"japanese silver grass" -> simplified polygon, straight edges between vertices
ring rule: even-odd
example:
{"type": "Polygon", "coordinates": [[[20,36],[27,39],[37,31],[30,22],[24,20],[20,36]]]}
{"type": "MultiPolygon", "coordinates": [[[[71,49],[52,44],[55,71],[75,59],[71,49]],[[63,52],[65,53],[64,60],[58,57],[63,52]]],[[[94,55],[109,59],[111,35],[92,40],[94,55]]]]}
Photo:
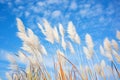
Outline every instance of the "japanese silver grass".
{"type": "Polygon", "coordinates": [[[116,37],[119,41],[120,39],[120,31],[117,30],[116,33],[116,37]]]}
{"type": "Polygon", "coordinates": [[[117,52],[119,49],[118,43],[113,39],[112,40],[112,45],[117,52]]]}
{"type": "Polygon", "coordinates": [[[62,43],[61,44],[64,50],[66,50],[66,46],[67,46],[65,41],[63,37],[62,38],[62,43]]]}
{"type": "Polygon", "coordinates": [[[68,48],[69,48],[71,53],[74,54],[75,52],[75,51],[71,43],[71,42],[68,41],[67,44],[68,42],[68,48]]]}
{"type": "Polygon", "coordinates": [[[57,28],[55,26],[53,29],[53,35],[55,40],[59,43],[60,41],[60,39],[57,28]]]}
{"type": "Polygon", "coordinates": [[[59,31],[62,37],[64,37],[65,32],[62,24],[59,24],[59,31]]]}

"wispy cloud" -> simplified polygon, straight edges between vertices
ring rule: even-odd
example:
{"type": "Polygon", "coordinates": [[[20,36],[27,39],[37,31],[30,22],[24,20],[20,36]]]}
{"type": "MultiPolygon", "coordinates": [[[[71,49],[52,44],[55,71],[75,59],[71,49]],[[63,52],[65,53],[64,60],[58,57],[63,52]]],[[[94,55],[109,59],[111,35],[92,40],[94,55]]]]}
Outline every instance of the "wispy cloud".
{"type": "Polygon", "coordinates": [[[54,10],[52,14],[53,18],[58,17],[61,15],[61,11],[60,10],[56,10],[55,12],[54,10]]]}
{"type": "Polygon", "coordinates": [[[73,1],[70,6],[70,9],[74,10],[77,9],[77,3],[74,1],[73,1]]]}

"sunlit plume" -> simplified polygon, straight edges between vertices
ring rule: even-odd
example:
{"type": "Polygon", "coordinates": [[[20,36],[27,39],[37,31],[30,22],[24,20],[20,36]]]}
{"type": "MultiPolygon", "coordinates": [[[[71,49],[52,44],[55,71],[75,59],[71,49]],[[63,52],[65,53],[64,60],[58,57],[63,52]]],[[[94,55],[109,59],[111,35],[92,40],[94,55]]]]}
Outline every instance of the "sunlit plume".
{"type": "Polygon", "coordinates": [[[72,42],[68,42],[68,46],[70,50],[70,51],[73,55],[75,52],[75,51],[71,43],[72,42]]]}
{"type": "Polygon", "coordinates": [[[65,32],[62,24],[59,24],[59,31],[62,37],[64,37],[65,32]]]}
{"type": "Polygon", "coordinates": [[[118,43],[113,39],[112,40],[112,45],[117,52],[119,49],[118,43]]]}
{"type": "Polygon", "coordinates": [[[116,34],[117,39],[120,40],[120,31],[117,31],[116,34]]]}
{"type": "Polygon", "coordinates": [[[80,44],[80,38],[76,31],[75,27],[71,21],[68,23],[68,27],[67,31],[69,35],[69,38],[74,41],[78,44],[80,44]]]}
{"type": "Polygon", "coordinates": [[[64,50],[66,50],[66,46],[67,46],[65,41],[63,37],[62,38],[62,43],[61,44],[64,50]]]}
{"type": "Polygon", "coordinates": [[[54,27],[53,30],[53,35],[55,40],[59,43],[60,41],[60,39],[58,31],[56,27],[54,27]]]}

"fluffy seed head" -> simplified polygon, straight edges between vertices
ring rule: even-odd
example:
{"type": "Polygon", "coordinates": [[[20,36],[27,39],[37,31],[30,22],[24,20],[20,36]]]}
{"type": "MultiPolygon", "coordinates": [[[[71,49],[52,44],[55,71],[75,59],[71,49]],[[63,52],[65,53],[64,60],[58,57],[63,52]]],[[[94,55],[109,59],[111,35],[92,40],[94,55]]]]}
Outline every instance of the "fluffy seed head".
{"type": "Polygon", "coordinates": [[[42,25],[38,23],[38,26],[42,33],[45,35],[45,31],[42,25]]]}
{"type": "Polygon", "coordinates": [[[9,54],[7,54],[7,59],[13,64],[17,63],[16,62],[16,61],[13,55],[9,54]]]}
{"type": "Polygon", "coordinates": [[[72,39],[70,40],[74,40],[74,39],[76,32],[75,28],[72,22],[71,21],[68,23],[68,27],[67,31],[69,35],[69,37],[72,39]]]}
{"type": "Polygon", "coordinates": [[[105,53],[104,48],[103,49],[102,45],[100,45],[100,52],[104,57],[105,53]]]}
{"type": "Polygon", "coordinates": [[[106,65],[104,59],[103,61],[102,59],[101,64],[102,69],[104,69],[106,65]]]}
{"type": "Polygon", "coordinates": [[[78,34],[75,34],[74,41],[78,44],[80,44],[80,38],[78,34]]]}
{"type": "Polygon", "coordinates": [[[104,49],[107,51],[111,52],[111,46],[110,42],[108,38],[105,38],[104,43],[104,49]]]}
{"type": "Polygon", "coordinates": [[[8,80],[13,80],[11,75],[9,74],[11,73],[6,72],[6,76],[8,80]]]}
{"type": "Polygon", "coordinates": [[[70,50],[70,51],[73,55],[75,52],[73,47],[71,43],[69,42],[68,41],[68,46],[70,50]]]}
{"type": "Polygon", "coordinates": [[[64,29],[62,24],[61,24],[59,24],[59,30],[62,37],[64,37],[64,32],[65,34],[64,29]]]}
{"type": "Polygon", "coordinates": [[[93,48],[94,46],[92,39],[92,37],[88,34],[86,34],[85,39],[86,43],[88,48],[93,48]]]}
{"type": "Polygon", "coordinates": [[[117,52],[119,49],[118,43],[114,40],[112,38],[112,45],[117,52]]]}
{"type": "Polygon", "coordinates": [[[44,46],[42,44],[41,46],[41,53],[47,55],[47,52],[44,46]]]}
{"type": "Polygon", "coordinates": [[[62,38],[62,43],[61,44],[64,50],[66,50],[66,43],[63,37],[62,38]]]}
{"type": "Polygon", "coordinates": [[[87,47],[83,47],[83,51],[85,54],[87,59],[89,59],[93,56],[91,56],[87,47]]]}
{"type": "Polygon", "coordinates": [[[116,34],[117,39],[119,39],[120,41],[120,31],[117,31],[116,34]]]}
{"type": "Polygon", "coordinates": [[[23,22],[18,18],[16,18],[17,22],[17,26],[20,33],[21,32],[25,33],[25,28],[23,22]]]}
{"type": "Polygon", "coordinates": [[[59,44],[60,40],[57,28],[55,27],[54,26],[53,31],[54,38],[59,44]]]}

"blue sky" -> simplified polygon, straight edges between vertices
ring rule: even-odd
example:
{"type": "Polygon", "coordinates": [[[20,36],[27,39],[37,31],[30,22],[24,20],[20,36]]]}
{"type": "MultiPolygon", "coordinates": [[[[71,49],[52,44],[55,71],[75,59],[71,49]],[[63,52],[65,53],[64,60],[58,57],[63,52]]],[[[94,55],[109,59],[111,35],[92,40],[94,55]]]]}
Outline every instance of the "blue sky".
{"type": "MultiPolygon", "coordinates": [[[[96,44],[101,43],[105,37],[109,37],[111,39],[115,39],[116,30],[120,30],[120,0],[0,0],[0,78],[1,76],[4,80],[5,78],[4,72],[8,70],[7,69],[8,62],[6,60],[5,55],[8,53],[17,53],[17,52],[20,48],[22,44],[20,39],[16,36],[17,29],[16,22],[16,17],[18,17],[24,22],[25,26],[31,28],[36,34],[40,35],[41,33],[39,29],[38,30],[37,22],[42,23],[42,21],[40,21],[44,18],[48,20],[51,24],[52,25],[58,25],[58,23],[62,23],[65,29],[67,29],[67,25],[68,21],[72,21],[76,27],[76,29],[82,40],[84,40],[84,37],[86,33],[89,33],[92,37],[93,35],[93,39],[96,44]]],[[[42,43],[44,44],[44,40],[43,42],[41,38],[42,34],[40,37],[42,43]]]]}

